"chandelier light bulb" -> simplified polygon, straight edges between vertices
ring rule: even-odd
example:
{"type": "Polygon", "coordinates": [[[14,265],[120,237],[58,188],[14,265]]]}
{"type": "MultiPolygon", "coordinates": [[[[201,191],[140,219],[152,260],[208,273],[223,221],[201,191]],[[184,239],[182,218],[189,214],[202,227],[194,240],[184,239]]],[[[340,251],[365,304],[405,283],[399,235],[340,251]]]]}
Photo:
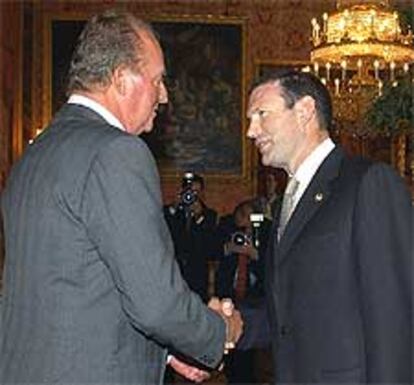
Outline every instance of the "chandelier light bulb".
{"type": "Polygon", "coordinates": [[[376,79],[378,82],[379,78],[379,61],[377,60],[375,60],[374,63],[375,81],[376,79]]]}
{"type": "Polygon", "coordinates": [[[329,14],[325,13],[323,15],[323,33],[325,37],[326,38],[327,38],[328,24],[328,15],[329,14]]]}
{"type": "Polygon", "coordinates": [[[328,82],[330,81],[330,77],[331,63],[327,62],[325,68],[326,66],[326,78],[328,82]]]}
{"type": "Polygon", "coordinates": [[[341,62],[342,76],[342,81],[345,81],[346,77],[346,74],[347,64],[346,60],[342,60],[341,62]]]}
{"type": "Polygon", "coordinates": [[[378,83],[378,96],[382,96],[383,84],[384,83],[380,80],[378,83]]]}
{"type": "Polygon", "coordinates": [[[318,62],[314,62],[314,73],[317,75],[315,76],[319,76],[319,64],[318,62]]]}
{"type": "Polygon", "coordinates": [[[392,82],[395,81],[395,71],[396,65],[394,61],[390,62],[390,78],[392,82]]]}
{"type": "Polygon", "coordinates": [[[335,95],[338,96],[340,95],[340,88],[339,90],[340,84],[340,80],[339,78],[335,78],[334,82],[335,86],[335,95]]]}
{"type": "Polygon", "coordinates": [[[361,78],[362,76],[362,63],[363,65],[362,59],[358,59],[357,63],[358,71],[358,77],[361,78]]]}

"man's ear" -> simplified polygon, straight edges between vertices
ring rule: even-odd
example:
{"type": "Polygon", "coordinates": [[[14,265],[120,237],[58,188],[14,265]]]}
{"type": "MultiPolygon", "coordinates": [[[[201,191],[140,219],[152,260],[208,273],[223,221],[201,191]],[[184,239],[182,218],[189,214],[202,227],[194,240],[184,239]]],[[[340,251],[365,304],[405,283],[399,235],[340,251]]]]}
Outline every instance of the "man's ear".
{"type": "Polygon", "coordinates": [[[126,83],[127,79],[126,74],[126,67],[121,65],[116,68],[113,72],[112,77],[112,83],[116,91],[120,94],[124,96],[126,92],[126,83]]]}
{"type": "Polygon", "coordinates": [[[141,74],[132,74],[130,68],[124,65],[119,65],[113,72],[111,81],[116,90],[121,96],[125,96],[128,92],[129,88],[134,85],[134,82],[141,81],[141,74]]]}
{"type": "Polygon", "coordinates": [[[297,114],[301,127],[305,127],[310,120],[312,119],[315,114],[316,110],[315,101],[311,96],[305,96],[296,102],[296,106],[297,114]]]}

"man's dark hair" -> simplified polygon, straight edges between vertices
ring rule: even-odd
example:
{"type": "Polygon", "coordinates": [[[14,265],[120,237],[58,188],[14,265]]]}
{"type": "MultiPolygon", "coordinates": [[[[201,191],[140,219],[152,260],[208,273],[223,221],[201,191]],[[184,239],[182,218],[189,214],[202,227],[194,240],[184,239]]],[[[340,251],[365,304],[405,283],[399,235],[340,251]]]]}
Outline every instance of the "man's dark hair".
{"type": "Polygon", "coordinates": [[[144,61],[144,56],[141,32],[145,31],[154,36],[154,33],[149,25],[129,13],[115,11],[111,10],[94,16],[88,21],[79,38],[73,55],[71,61],[68,76],[67,94],[69,95],[75,91],[92,91],[97,87],[106,87],[109,83],[114,70],[122,64],[134,70],[140,70],[144,61]]]}
{"type": "MultiPolygon", "coordinates": [[[[192,172],[191,183],[193,183],[195,182],[200,184],[202,190],[204,190],[205,184],[204,178],[200,175],[192,172]]],[[[188,183],[189,179],[185,177],[182,180],[181,187],[183,188],[188,187],[188,183]]]]}
{"type": "Polygon", "coordinates": [[[237,204],[233,211],[233,215],[235,216],[238,212],[240,212],[246,208],[250,208],[253,210],[255,207],[254,203],[255,203],[253,199],[247,199],[242,201],[237,204]]]}
{"type": "Polygon", "coordinates": [[[331,131],[332,119],[332,101],[328,90],[324,84],[313,74],[306,72],[294,71],[290,70],[288,71],[280,72],[273,75],[264,80],[262,78],[260,84],[272,83],[276,82],[281,85],[282,93],[282,97],[284,98],[287,108],[291,109],[297,101],[306,96],[310,96],[314,99],[317,116],[320,127],[323,130],[331,131]]]}

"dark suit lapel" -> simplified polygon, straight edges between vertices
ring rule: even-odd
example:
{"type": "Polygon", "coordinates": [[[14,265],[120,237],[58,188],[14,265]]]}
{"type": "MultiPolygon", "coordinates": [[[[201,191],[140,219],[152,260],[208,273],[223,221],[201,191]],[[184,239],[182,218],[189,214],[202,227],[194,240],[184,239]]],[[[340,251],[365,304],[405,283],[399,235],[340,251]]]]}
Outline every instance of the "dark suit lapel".
{"type": "Polygon", "coordinates": [[[298,203],[294,212],[287,225],[283,235],[276,247],[276,253],[277,263],[280,263],[288,254],[288,252],[299,235],[321,206],[329,199],[332,190],[333,182],[338,175],[340,164],[343,157],[343,151],[338,147],[333,150],[323,162],[316,173],[311,182],[298,203]]]}

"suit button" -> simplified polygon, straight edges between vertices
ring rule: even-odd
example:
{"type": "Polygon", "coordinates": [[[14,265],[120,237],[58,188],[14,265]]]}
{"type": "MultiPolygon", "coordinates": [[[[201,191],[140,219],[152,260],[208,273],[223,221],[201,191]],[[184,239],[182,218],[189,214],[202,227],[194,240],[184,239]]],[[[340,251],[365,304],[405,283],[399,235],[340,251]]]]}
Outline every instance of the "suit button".
{"type": "Polygon", "coordinates": [[[287,325],[282,325],[280,328],[280,335],[283,337],[285,337],[291,334],[292,333],[292,329],[287,325]]]}

